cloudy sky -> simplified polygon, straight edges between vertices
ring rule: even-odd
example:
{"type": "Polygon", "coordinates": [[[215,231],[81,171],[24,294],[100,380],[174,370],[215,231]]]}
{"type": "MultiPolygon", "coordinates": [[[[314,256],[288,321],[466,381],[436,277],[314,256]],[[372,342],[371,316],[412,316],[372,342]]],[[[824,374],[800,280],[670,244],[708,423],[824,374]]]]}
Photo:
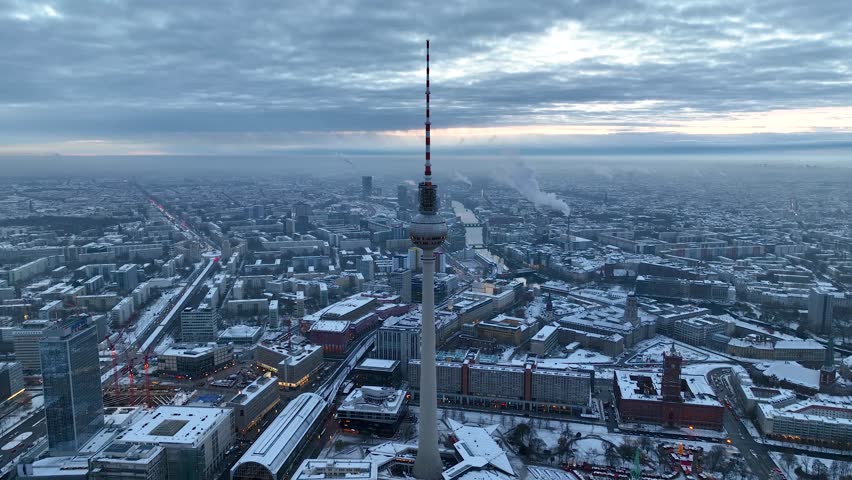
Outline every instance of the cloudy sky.
{"type": "Polygon", "coordinates": [[[754,152],[784,150],[846,156],[852,151],[852,5],[849,0],[669,1],[635,0],[475,0],[454,2],[317,0],[309,1],[123,0],[0,1],[0,155],[39,154],[87,155],[349,153],[409,151],[422,143],[425,38],[432,38],[434,151],[487,155],[490,149],[513,148],[529,153],[754,152]]]}

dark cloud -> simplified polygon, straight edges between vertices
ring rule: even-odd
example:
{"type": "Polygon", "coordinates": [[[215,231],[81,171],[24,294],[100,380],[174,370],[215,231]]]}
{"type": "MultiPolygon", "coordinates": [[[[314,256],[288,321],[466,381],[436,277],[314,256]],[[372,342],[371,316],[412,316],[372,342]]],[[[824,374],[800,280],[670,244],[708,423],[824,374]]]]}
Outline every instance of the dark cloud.
{"type": "Polygon", "coordinates": [[[772,0],[754,2],[700,1],[463,1],[434,4],[402,0],[380,8],[368,1],[261,2],[45,0],[0,3],[0,72],[0,144],[36,143],[90,137],[185,143],[211,135],[229,135],[239,143],[276,134],[290,142],[303,132],[411,130],[422,125],[422,50],[425,37],[433,38],[436,83],[433,87],[436,125],[466,127],[545,124],[652,126],[693,116],[814,107],[852,107],[849,92],[852,85],[852,17],[847,0],[808,2],[772,0]],[[570,40],[530,53],[532,46],[565,27],[580,32],[570,40]],[[602,103],[616,104],[612,109],[584,109],[602,103]],[[639,103],[643,106],[620,109],[617,105],[639,103]]]}

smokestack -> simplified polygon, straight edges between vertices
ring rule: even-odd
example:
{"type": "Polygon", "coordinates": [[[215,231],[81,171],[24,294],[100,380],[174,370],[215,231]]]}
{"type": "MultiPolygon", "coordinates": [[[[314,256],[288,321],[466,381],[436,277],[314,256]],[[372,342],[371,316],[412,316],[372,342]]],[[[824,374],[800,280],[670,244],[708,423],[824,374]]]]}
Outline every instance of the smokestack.
{"type": "Polygon", "coordinates": [[[418,449],[412,473],[420,480],[440,480],[442,476],[442,465],[438,448],[437,417],[437,396],[434,300],[435,249],[442,245],[447,235],[447,225],[437,213],[439,209],[437,187],[431,180],[430,135],[430,124],[429,40],[426,42],[426,93],[425,150],[425,162],[424,181],[419,184],[419,213],[413,220],[410,226],[409,233],[412,244],[423,250],[422,259],[423,279],[422,288],[421,351],[420,394],[420,414],[418,428],[418,449]]]}

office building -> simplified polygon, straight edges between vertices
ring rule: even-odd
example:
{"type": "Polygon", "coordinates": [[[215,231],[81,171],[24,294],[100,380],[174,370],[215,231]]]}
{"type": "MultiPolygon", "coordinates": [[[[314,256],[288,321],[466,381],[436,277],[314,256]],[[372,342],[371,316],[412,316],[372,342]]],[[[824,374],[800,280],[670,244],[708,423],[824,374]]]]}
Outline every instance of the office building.
{"type": "Polygon", "coordinates": [[[279,386],[289,388],[299,388],[305,385],[311,377],[323,364],[323,350],[321,346],[300,341],[301,342],[284,342],[257,346],[255,353],[255,362],[262,368],[273,373],[277,376],[279,386]]]}
{"type": "Polygon", "coordinates": [[[184,345],[180,344],[174,345],[158,356],[158,371],[165,375],[192,379],[203,378],[217,371],[232,365],[234,361],[233,346],[226,344],[207,343],[209,344],[184,345]]]}
{"type": "Polygon", "coordinates": [[[116,443],[143,445],[160,445],[165,451],[166,476],[170,479],[193,480],[214,480],[226,466],[226,453],[234,441],[234,419],[232,409],[223,408],[188,406],[161,406],[143,415],[126,430],[117,437],[116,443]]]}
{"type": "Polygon", "coordinates": [[[713,336],[719,334],[724,335],[727,331],[731,322],[717,317],[706,315],[708,316],[694,317],[676,321],[673,324],[673,338],[691,345],[704,347],[709,345],[713,336]]]}
{"type": "Polygon", "coordinates": [[[367,198],[373,195],[373,176],[362,176],[362,198],[367,198]]]}
{"type": "Polygon", "coordinates": [[[21,364],[17,362],[0,362],[0,402],[10,400],[23,393],[25,387],[23,370],[21,364]]]}
{"type": "Polygon", "coordinates": [[[255,427],[259,425],[262,419],[270,412],[279,405],[280,399],[276,377],[261,376],[247,386],[238,394],[228,402],[227,406],[233,409],[234,413],[236,432],[242,436],[249,436],[256,431],[255,427]]]}
{"type": "Polygon", "coordinates": [[[831,293],[821,289],[815,288],[810,291],[808,302],[808,327],[813,331],[819,333],[826,333],[830,331],[832,325],[834,296],[831,293]]]}
{"type": "Polygon", "coordinates": [[[356,460],[348,459],[344,460],[330,459],[308,459],[303,461],[299,468],[293,475],[290,480],[376,480],[378,477],[378,463],[370,460],[356,460]]]}
{"type": "Polygon", "coordinates": [[[534,336],[530,338],[530,352],[542,357],[558,344],[559,334],[557,325],[544,325],[534,336]]]}
{"type": "Polygon", "coordinates": [[[54,322],[47,320],[29,320],[23,322],[20,327],[13,330],[13,341],[15,357],[16,361],[21,364],[24,373],[29,375],[41,373],[41,357],[39,344],[44,335],[45,330],[54,322]]]}
{"type": "Polygon", "coordinates": [[[401,303],[412,303],[412,270],[405,268],[395,270],[388,274],[388,281],[392,292],[400,295],[400,299],[401,303]]]}
{"type": "Polygon", "coordinates": [[[365,386],[355,389],[345,398],[337,410],[337,417],[342,429],[358,432],[371,433],[386,436],[390,436],[395,433],[407,411],[406,391],[389,387],[365,386]]]}
{"type": "Polygon", "coordinates": [[[92,480],[167,480],[165,449],[160,445],[141,444],[113,443],[91,460],[90,465],[91,469],[88,477],[92,480]]]}
{"type": "Polygon", "coordinates": [[[201,343],[214,342],[217,340],[218,328],[220,317],[218,310],[209,308],[205,305],[202,305],[197,308],[187,308],[182,311],[180,320],[181,324],[181,340],[186,343],[201,343]]]}
{"type": "MultiPolygon", "coordinates": [[[[591,392],[594,385],[594,372],[590,370],[553,370],[538,368],[533,361],[522,366],[506,365],[478,364],[478,354],[474,349],[468,352],[461,361],[437,361],[437,394],[445,402],[483,407],[561,413],[582,413],[589,405],[591,392]]],[[[409,374],[411,385],[416,385],[419,378],[420,360],[410,360],[409,365],[409,374]]]]}
{"type": "Polygon", "coordinates": [[[499,344],[505,344],[519,346],[531,338],[538,328],[537,323],[533,322],[528,323],[524,318],[511,317],[502,314],[492,319],[482,321],[475,325],[476,337],[483,340],[492,340],[499,344]]]}
{"type": "Polygon", "coordinates": [[[847,397],[833,397],[820,395],[819,398],[810,399],[780,406],[764,403],[758,404],[755,409],[756,421],[765,435],[771,439],[838,449],[848,451],[852,446],[852,408],[847,397]]]}
{"type": "Polygon", "coordinates": [[[44,389],[44,405],[49,449],[52,456],[74,455],[104,424],[104,413],[96,327],[92,323],[88,317],[70,319],[48,329],[39,345],[44,389]]]}
{"type": "Polygon", "coordinates": [[[397,202],[399,207],[404,208],[409,208],[409,189],[407,185],[403,184],[397,186],[397,202]]]}
{"type": "Polygon", "coordinates": [[[130,293],[139,284],[138,279],[138,268],[136,264],[123,264],[115,273],[115,278],[119,292],[130,293]]]}

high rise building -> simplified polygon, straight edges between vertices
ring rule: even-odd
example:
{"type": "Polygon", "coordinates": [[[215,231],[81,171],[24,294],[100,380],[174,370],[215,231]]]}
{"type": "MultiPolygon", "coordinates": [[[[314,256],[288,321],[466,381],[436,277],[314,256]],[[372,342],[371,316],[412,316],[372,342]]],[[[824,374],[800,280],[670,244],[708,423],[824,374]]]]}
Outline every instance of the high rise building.
{"type": "Polygon", "coordinates": [[[424,179],[419,185],[419,213],[412,221],[409,232],[412,243],[423,251],[422,258],[423,275],[422,302],[421,372],[420,377],[420,415],[418,429],[418,448],[413,470],[414,475],[419,479],[430,480],[437,480],[441,478],[443,470],[438,448],[437,419],[437,385],[435,355],[434,279],[435,273],[435,250],[443,244],[447,235],[447,225],[438,214],[438,203],[437,186],[432,181],[430,150],[430,121],[429,102],[430,98],[429,71],[429,40],[426,44],[426,85],[425,164],[424,179]]]}
{"type": "Polygon", "coordinates": [[[115,272],[115,277],[119,291],[126,293],[131,292],[138,284],[138,268],[136,264],[124,264],[115,272]]]}
{"type": "Polygon", "coordinates": [[[416,246],[409,248],[408,254],[408,267],[414,272],[420,271],[421,267],[422,254],[422,250],[416,246]]]}
{"type": "Polygon", "coordinates": [[[187,308],[181,312],[181,338],[184,343],[199,343],[216,342],[218,335],[219,311],[206,305],[200,305],[197,309],[187,308]]]}
{"type": "Polygon", "coordinates": [[[401,184],[403,185],[398,185],[397,190],[397,200],[399,207],[404,208],[409,208],[409,190],[407,185],[401,184]]]}
{"type": "Polygon", "coordinates": [[[41,359],[39,347],[39,343],[43,337],[45,331],[53,322],[49,320],[39,320],[24,321],[21,326],[13,331],[13,338],[14,352],[16,361],[20,363],[25,373],[30,374],[34,374],[41,371],[41,359]]]}
{"type": "Polygon", "coordinates": [[[362,198],[367,198],[373,195],[373,176],[362,176],[362,198]]]}
{"type": "Polygon", "coordinates": [[[832,325],[833,309],[833,294],[824,290],[815,288],[810,291],[808,307],[808,325],[811,330],[821,333],[830,331],[832,325]]]}
{"type": "Polygon", "coordinates": [[[54,456],[73,455],[104,425],[104,412],[98,352],[98,340],[96,330],[89,317],[74,317],[47,330],[40,344],[40,349],[44,390],[44,404],[50,454],[54,456]]]}
{"type": "Polygon", "coordinates": [[[24,378],[22,366],[17,362],[0,362],[0,401],[4,401],[9,400],[17,396],[24,391],[24,378]]]}
{"type": "Polygon", "coordinates": [[[400,295],[400,301],[407,304],[412,302],[412,273],[410,269],[397,269],[389,274],[389,283],[391,290],[395,293],[400,295]]]}

